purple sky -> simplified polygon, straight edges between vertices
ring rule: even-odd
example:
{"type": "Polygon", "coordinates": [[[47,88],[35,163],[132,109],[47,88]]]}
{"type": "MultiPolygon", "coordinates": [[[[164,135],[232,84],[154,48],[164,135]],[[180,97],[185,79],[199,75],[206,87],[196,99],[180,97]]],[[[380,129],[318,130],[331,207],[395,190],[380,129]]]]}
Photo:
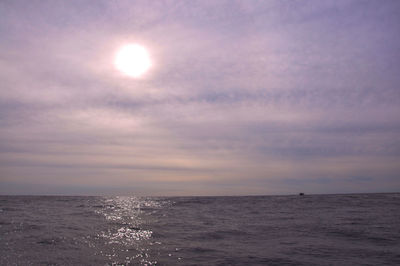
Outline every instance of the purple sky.
{"type": "Polygon", "coordinates": [[[10,1],[0,1],[0,194],[126,194],[149,195],[231,195],[313,193],[392,192],[400,189],[400,0],[352,1],[78,1],[10,1]],[[148,48],[154,65],[142,79],[134,79],[121,75],[112,64],[116,49],[127,43],[139,43],[148,48]]]}

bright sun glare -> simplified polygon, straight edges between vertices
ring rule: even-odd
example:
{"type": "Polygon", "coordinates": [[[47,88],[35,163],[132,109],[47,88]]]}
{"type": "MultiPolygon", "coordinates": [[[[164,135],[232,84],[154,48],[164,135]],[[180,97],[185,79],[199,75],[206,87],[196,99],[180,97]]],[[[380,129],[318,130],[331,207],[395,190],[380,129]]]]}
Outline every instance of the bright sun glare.
{"type": "Polygon", "coordinates": [[[148,71],[151,66],[151,61],[149,55],[147,51],[143,46],[136,44],[130,44],[124,46],[120,48],[116,54],[114,63],[117,69],[124,74],[134,78],[138,78],[148,71]]]}

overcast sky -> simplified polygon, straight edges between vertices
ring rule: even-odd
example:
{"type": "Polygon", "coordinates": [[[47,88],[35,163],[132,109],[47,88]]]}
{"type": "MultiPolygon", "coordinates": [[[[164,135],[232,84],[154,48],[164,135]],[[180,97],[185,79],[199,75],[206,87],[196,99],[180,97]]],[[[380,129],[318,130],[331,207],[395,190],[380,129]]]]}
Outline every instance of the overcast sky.
{"type": "Polygon", "coordinates": [[[373,192],[391,192],[400,190],[400,4],[399,0],[319,1],[63,1],[0,1],[0,194],[224,195],[373,192]],[[113,64],[115,53],[123,44],[138,43],[147,48],[153,64],[146,74],[137,79],[121,74],[113,64]]]}

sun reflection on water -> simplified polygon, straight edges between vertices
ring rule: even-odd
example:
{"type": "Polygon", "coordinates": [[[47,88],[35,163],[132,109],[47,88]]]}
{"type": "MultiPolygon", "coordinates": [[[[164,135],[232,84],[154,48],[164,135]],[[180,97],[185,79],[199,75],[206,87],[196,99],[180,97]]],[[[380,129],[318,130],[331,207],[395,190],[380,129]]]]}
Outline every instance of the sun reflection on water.
{"type": "Polygon", "coordinates": [[[108,219],[110,225],[107,229],[100,232],[97,236],[99,239],[103,239],[107,250],[101,250],[98,255],[108,257],[111,265],[141,264],[144,265],[154,265],[158,262],[152,259],[149,253],[149,247],[155,245],[160,245],[162,242],[152,242],[151,239],[153,233],[152,230],[146,229],[146,225],[143,219],[143,211],[154,210],[162,207],[162,203],[147,198],[131,197],[114,197],[104,199],[104,204],[94,212],[104,216],[107,221],[108,219]]]}

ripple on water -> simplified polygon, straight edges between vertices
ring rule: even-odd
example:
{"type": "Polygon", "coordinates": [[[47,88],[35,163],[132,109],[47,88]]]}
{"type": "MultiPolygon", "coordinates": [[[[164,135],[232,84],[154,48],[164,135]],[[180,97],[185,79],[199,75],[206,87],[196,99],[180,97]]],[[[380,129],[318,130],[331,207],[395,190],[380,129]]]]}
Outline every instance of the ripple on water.
{"type": "Polygon", "coordinates": [[[153,232],[145,228],[145,224],[143,220],[143,212],[157,209],[161,207],[161,203],[146,198],[132,197],[116,197],[104,199],[104,203],[100,209],[97,204],[94,211],[99,214],[103,215],[108,222],[109,226],[107,229],[99,233],[97,237],[104,240],[105,248],[99,251],[99,255],[108,257],[111,265],[131,264],[142,264],[153,265],[158,262],[151,258],[148,247],[154,244],[151,240],[153,232]]]}

